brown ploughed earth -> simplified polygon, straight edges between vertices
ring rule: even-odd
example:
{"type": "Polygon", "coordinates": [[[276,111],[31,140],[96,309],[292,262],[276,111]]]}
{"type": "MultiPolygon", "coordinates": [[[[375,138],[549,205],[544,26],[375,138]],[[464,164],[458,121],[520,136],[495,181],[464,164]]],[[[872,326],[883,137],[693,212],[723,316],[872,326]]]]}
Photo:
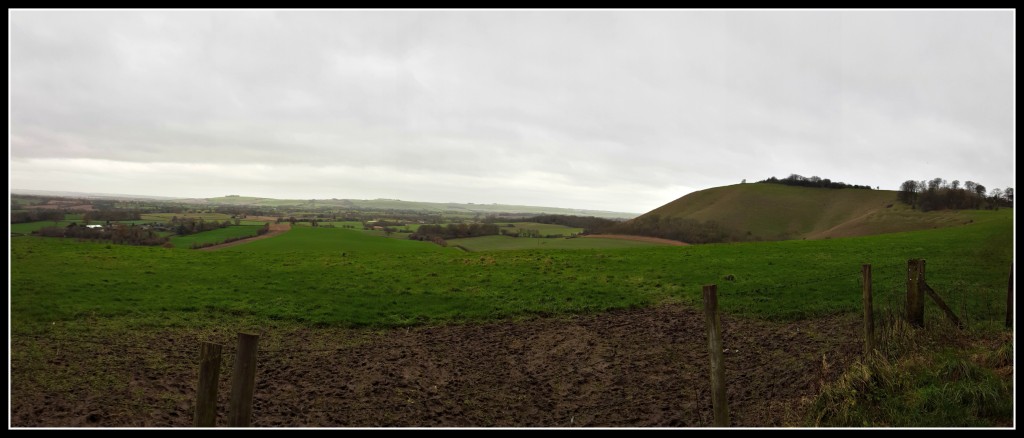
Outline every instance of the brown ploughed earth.
{"type": "MultiPolygon", "coordinates": [[[[325,328],[264,329],[259,346],[252,425],[256,427],[702,427],[711,425],[708,345],[702,312],[682,305],[665,305],[653,308],[618,310],[582,316],[538,317],[526,320],[381,330],[325,328]]],[[[220,377],[218,427],[226,424],[235,338],[230,329],[217,333],[180,329],[74,340],[83,334],[12,338],[11,425],[17,427],[58,426],[83,427],[186,427],[192,424],[197,377],[199,339],[226,343],[220,377]]],[[[853,315],[783,324],[722,315],[728,402],[733,426],[763,427],[804,425],[808,406],[823,382],[834,380],[860,351],[859,320],[853,315]]]]}

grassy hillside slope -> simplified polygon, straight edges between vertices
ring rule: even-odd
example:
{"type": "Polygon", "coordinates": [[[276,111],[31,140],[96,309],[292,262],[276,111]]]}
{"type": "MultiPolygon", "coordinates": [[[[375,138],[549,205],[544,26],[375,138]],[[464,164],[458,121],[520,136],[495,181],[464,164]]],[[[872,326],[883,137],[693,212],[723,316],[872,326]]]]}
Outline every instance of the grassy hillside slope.
{"type": "Polygon", "coordinates": [[[879,190],[807,188],[773,184],[739,184],[693,192],[641,216],[655,215],[691,219],[702,222],[713,221],[751,239],[756,240],[819,239],[870,235],[936,228],[966,224],[971,220],[966,214],[956,211],[936,211],[923,213],[897,201],[895,191],[879,190]]]}

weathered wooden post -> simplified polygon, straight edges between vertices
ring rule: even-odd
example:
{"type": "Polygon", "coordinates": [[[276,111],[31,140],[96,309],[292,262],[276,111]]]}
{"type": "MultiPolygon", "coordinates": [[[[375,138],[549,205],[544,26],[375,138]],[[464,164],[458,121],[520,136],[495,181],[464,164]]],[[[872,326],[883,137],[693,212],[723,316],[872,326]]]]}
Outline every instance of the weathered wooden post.
{"type": "Polygon", "coordinates": [[[703,290],[703,299],[708,331],[708,340],[711,369],[711,387],[713,410],[714,415],[713,422],[713,427],[729,427],[729,417],[725,381],[725,373],[721,332],[721,323],[718,311],[717,294],[717,285],[704,285],[703,290]]]}
{"type": "Polygon", "coordinates": [[[873,310],[872,285],[871,264],[862,264],[862,289],[864,316],[864,355],[869,356],[874,349],[874,333],[873,310]]]}
{"type": "Polygon", "coordinates": [[[229,427],[249,427],[251,422],[253,396],[254,392],[258,335],[238,333],[238,347],[234,364],[229,414],[229,427]]]}
{"type": "Polygon", "coordinates": [[[910,259],[908,263],[907,290],[906,303],[906,316],[908,323],[916,327],[923,327],[924,323],[924,302],[920,287],[920,280],[923,273],[924,261],[919,259],[910,259]]]}
{"type": "Polygon", "coordinates": [[[204,342],[200,349],[200,364],[196,403],[193,423],[195,427],[215,427],[218,383],[221,361],[222,345],[208,342],[204,342]]]}

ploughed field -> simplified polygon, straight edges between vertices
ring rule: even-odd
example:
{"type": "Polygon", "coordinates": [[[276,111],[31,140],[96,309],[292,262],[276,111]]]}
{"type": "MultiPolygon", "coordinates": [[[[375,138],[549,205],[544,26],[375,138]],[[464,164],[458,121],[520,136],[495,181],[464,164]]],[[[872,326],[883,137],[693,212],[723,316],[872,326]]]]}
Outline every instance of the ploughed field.
{"type": "MultiPolygon", "coordinates": [[[[369,331],[359,329],[278,327],[265,332],[258,355],[253,427],[338,426],[649,426],[690,427],[710,425],[711,416],[707,342],[703,314],[682,305],[665,305],[652,308],[613,311],[591,315],[369,331]]],[[[40,358],[33,367],[23,368],[19,359],[13,368],[12,426],[190,426],[194,407],[198,345],[201,338],[230,342],[231,335],[177,329],[168,331],[148,330],[127,340],[95,334],[65,333],[48,338],[16,337],[15,350],[40,358]]],[[[792,323],[776,323],[725,316],[723,332],[732,423],[739,426],[799,425],[820,384],[834,378],[859,350],[856,317],[829,317],[792,323]]],[[[223,357],[218,425],[226,425],[233,346],[228,344],[223,357]]]]}

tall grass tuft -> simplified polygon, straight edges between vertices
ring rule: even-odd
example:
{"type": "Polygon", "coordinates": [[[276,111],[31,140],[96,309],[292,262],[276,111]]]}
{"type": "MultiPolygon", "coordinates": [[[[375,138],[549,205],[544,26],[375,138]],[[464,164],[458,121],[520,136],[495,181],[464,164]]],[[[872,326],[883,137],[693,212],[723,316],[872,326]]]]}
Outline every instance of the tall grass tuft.
{"type": "Polygon", "coordinates": [[[920,329],[910,326],[898,311],[887,309],[879,312],[876,343],[877,349],[856,362],[835,381],[824,385],[812,407],[812,417],[807,421],[815,426],[857,427],[862,426],[907,427],[975,427],[1004,426],[1012,424],[1013,395],[1012,386],[1013,342],[1009,333],[997,333],[998,344],[994,349],[991,330],[963,331],[940,319],[936,319],[920,329]]]}

